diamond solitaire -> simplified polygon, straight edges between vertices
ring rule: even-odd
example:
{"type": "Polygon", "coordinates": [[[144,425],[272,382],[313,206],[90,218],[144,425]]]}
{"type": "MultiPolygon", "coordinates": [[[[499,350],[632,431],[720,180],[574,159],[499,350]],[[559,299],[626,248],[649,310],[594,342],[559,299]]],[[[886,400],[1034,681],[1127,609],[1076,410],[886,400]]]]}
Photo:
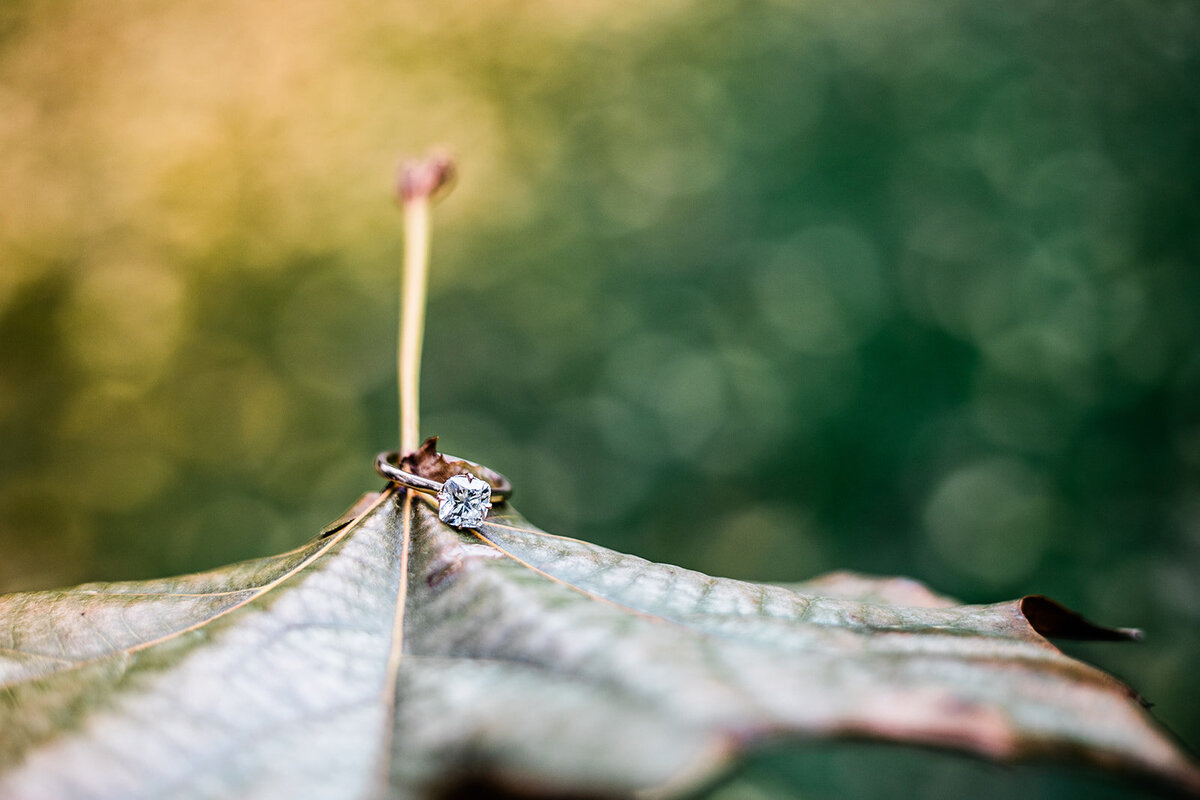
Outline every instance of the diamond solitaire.
{"type": "Polygon", "coordinates": [[[438,453],[435,449],[436,438],[431,438],[419,450],[404,457],[416,469],[442,475],[457,469],[473,468],[481,471],[490,478],[486,481],[464,471],[450,477],[443,483],[435,478],[409,471],[400,466],[403,457],[396,451],[379,453],[375,462],[376,471],[394,486],[436,496],[438,503],[438,514],[441,521],[456,528],[475,528],[480,526],[494,506],[504,504],[512,494],[513,487],[507,478],[493,470],[465,459],[438,453]]]}
{"type": "Polygon", "coordinates": [[[447,479],[437,494],[439,519],[456,528],[475,528],[482,524],[491,506],[491,487],[489,483],[468,474],[460,474],[447,479]]]}

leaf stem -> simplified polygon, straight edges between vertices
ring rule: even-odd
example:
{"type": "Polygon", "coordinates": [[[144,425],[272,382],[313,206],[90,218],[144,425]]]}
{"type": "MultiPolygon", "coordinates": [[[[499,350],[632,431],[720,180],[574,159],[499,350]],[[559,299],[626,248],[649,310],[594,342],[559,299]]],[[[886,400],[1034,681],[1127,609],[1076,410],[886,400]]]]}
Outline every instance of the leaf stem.
{"type": "Polygon", "coordinates": [[[401,453],[415,451],[419,443],[419,384],[427,285],[430,238],[430,206],[437,195],[452,182],[455,170],[452,160],[448,156],[435,154],[423,160],[408,162],[402,166],[398,184],[398,198],[403,208],[404,251],[400,301],[400,320],[398,334],[398,377],[401,453]]]}

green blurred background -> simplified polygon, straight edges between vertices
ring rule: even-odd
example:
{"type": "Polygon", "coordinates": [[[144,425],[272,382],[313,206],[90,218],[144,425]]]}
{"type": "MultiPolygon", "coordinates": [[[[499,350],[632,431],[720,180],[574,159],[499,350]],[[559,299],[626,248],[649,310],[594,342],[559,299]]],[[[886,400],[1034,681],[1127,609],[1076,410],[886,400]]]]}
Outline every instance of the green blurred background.
{"type": "MultiPolygon", "coordinates": [[[[521,512],[545,529],[718,574],[788,581],[836,568],[912,576],[971,603],[1044,592],[1105,623],[1144,627],[1146,643],[1075,650],[1134,683],[1185,742],[1200,743],[1200,120],[1200,6],[1187,0],[754,2],[549,0],[499,2],[4,0],[0,23],[0,591],[193,571],[298,545],[379,481],[370,460],[396,442],[394,339],[401,224],[389,191],[398,158],[444,143],[459,155],[461,183],[436,212],[421,430],[442,435],[443,449],[488,463],[513,477],[521,512]]],[[[723,797],[883,796],[901,779],[909,796],[1094,794],[1095,778],[1037,768],[1007,770],[939,755],[851,749],[785,750],[759,759],[716,791],[723,797]]]]}

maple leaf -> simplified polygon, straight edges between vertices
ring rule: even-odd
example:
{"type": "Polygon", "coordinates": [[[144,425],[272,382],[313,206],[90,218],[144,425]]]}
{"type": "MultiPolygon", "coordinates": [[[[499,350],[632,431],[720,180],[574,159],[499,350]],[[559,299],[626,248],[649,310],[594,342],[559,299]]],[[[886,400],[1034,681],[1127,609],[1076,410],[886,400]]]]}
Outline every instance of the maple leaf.
{"type": "Polygon", "coordinates": [[[716,578],[539,531],[507,505],[475,532],[443,526],[424,495],[393,489],[366,496],[342,520],[296,551],[175,579],[102,584],[0,597],[0,796],[8,798],[439,797],[459,786],[500,786],[515,794],[621,796],[652,788],[666,794],[696,785],[753,744],[783,735],[868,738],[951,747],[1002,760],[1060,756],[1142,774],[1200,791],[1200,773],[1122,682],[1057,650],[1045,636],[1128,640],[1133,632],[1100,628],[1041,596],[984,606],[961,606],[907,579],[878,579],[843,573],[787,586],[716,578]]]}

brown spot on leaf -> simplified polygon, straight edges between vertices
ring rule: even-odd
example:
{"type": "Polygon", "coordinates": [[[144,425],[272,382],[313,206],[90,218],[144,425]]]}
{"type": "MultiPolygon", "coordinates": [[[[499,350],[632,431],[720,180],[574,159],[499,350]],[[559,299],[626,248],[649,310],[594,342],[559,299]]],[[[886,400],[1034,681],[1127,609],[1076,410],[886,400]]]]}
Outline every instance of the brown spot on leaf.
{"type": "Polygon", "coordinates": [[[448,579],[454,576],[460,569],[462,565],[462,560],[459,556],[437,566],[427,578],[427,583],[430,588],[436,589],[448,579]]]}

